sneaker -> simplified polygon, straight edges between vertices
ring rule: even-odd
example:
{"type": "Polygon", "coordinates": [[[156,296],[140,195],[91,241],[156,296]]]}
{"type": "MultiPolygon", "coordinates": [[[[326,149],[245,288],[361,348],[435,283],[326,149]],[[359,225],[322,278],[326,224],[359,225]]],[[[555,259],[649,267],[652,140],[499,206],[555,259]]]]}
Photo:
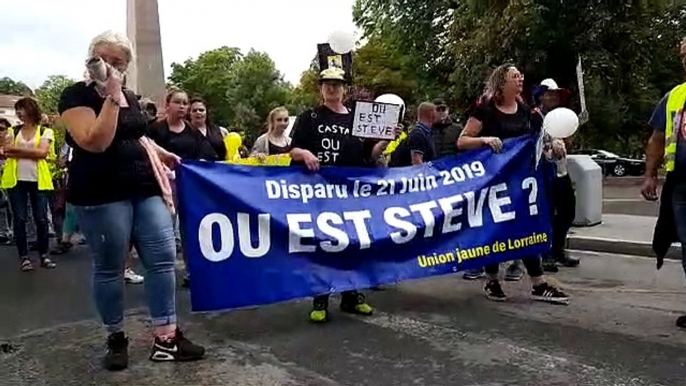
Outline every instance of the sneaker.
{"type": "Polygon", "coordinates": [[[73,247],[73,244],[69,242],[60,242],[57,247],[53,248],[50,253],[50,254],[55,255],[60,255],[65,254],[71,251],[73,247]]]}
{"type": "Polygon", "coordinates": [[[558,304],[565,304],[565,305],[569,303],[569,298],[566,294],[555,287],[547,283],[544,283],[539,285],[532,288],[532,298],[535,300],[549,303],[558,304]]]}
{"type": "Polygon", "coordinates": [[[505,280],[508,281],[519,281],[523,278],[524,274],[523,270],[520,268],[520,264],[518,262],[514,262],[507,268],[506,273],[505,280]]]}
{"type": "Polygon", "coordinates": [[[155,338],[150,357],[150,360],[157,362],[172,361],[178,361],[182,362],[199,360],[203,358],[205,354],[205,348],[195,344],[184,337],[182,332],[178,329],[177,329],[174,337],[170,339],[161,339],[158,337],[155,338]]]}
{"type": "Polygon", "coordinates": [[[56,263],[46,256],[41,256],[40,261],[41,259],[41,267],[45,269],[52,269],[56,268],[56,263]]]}
{"type": "Polygon", "coordinates": [[[361,315],[365,316],[369,316],[373,314],[373,308],[368,304],[366,302],[365,296],[358,292],[347,295],[343,293],[340,307],[341,311],[347,313],[361,315]]]}
{"type": "Polygon", "coordinates": [[[113,371],[120,371],[126,369],[128,365],[128,340],[123,332],[117,332],[109,336],[107,340],[107,352],[103,361],[103,365],[106,370],[113,371]]]}
{"type": "Polygon", "coordinates": [[[464,272],[463,277],[464,280],[478,280],[486,277],[485,273],[483,269],[471,269],[473,270],[468,270],[464,272]]]}
{"type": "Polygon", "coordinates": [[[498,280],[490,280],[484,288],[485,291],[489,300],[500,302],[503,302],[507,300],[507,297],[502,288],[498,280]]]}
{"type": "Polygon", "coordinates": [[[30,259],[26,258],[22,258],[21,267],[21,271],[26,272],[30,272],[34,270],[34,268],[32,264],[30,259]]]}
{"type": "Polygon", "coordinates": [[[676,321],[676,326],[680,328],[686,328],[686,316],[680,316],[676,321]]]}
{"type": "Polygon", "coordinates": [[[542,261],[542,267],[545,272],[554,273],[558,273],[559,269],[557,265],[557,261],[553,260],[546,259],[542,261]]]}
{"type": "Polygon", "coordinates": [[[139,284],[143,283],[144,279],[144,277],[135,273],[131,268],[127,268],[124,273],[124,276],[126,283],[133,284],[139,284]]]}
{"type": "Polygon", "coordinates": [[[324,323],[328,321],[328,296],[326,299],[322,299],[316,298],[313,301],[313,305],[312,309],[310,313],[310,321],[314,323],[324,323]]]}
{"type": "Polygon", "coordinates": [[[572,258],[564,254],[564,255],[556,259],[558,263],[564,267],[570,267],[572,268],[577,267],[580,265],[580,261],[581,260],[572,258]]]}

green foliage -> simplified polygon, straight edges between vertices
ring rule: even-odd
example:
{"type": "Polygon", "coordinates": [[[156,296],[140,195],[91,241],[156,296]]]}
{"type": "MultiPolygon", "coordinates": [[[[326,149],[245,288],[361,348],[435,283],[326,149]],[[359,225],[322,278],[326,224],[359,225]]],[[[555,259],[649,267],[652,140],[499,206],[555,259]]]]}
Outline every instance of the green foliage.
{"type": "Polygon", "coordinates": [[[169,79],[171,85],[181,88],[190,94],[202,96],[209,104],[215,121],[231,130],[243,133],[246,143],[251,144],[262,130],[263,124],[270,110],[279,106],[286,105],[291,99],[292,86],[283,80],[283,76],[276,68],[274,63],[267,54],[251,50],[247,55],[242,55],[238,48],[221,47],[204,53],[194,60],[190,59],[182,64],[172,63],[172,73],[169,79]]]}
{"type": "Polygon", "coordinates": [[[46,114],[53,115],[58,113],[58,104],[62,91],[67,87],[75,83],[76,81],[62,75],[52,75],[38,88],[37,88],[35,93],[42,110],[46,114]]]}
{"type": "Polygon", "coordinates": [[[587,146],[603,147],[622,153],[632,153],[642,142],[648,131],[645,124],[653,107],[664,93],[683,80],[683,70],[679,62],[677,43],[686,33],[686,2],[682,0],[630,0],[619,2],[596,0],[561,1],[557,0],[356,0],[354,18],[369,40],[370,48],[364,47],[357,52],[356,73],[363,84],[378,90],[402,90],[398,83],[417,81],[417,86],[409,89],[412,96],[402,95],[406,100],[415,101],[442,94],[456,107],[466,108],[481,94],[485,78],[494,67],[512,61],[526,75],[525,98],[529,99],[531,87],[545,78],[553,78],[562,86],[578,92],[575,68],[579,55],[583,58],[586,96],[590,117],[589,123],[581,129],[577,142],[587,146]],[[378,63],[388,59],[384,66],[378,63]]]}
{"type": "Polygon", "coordinates": [[[0,78],[0,94],[15,95],[31,95],[32,93],[31,89],[24,83],[20,81],[15,81],[8,77],[0,78]]]}

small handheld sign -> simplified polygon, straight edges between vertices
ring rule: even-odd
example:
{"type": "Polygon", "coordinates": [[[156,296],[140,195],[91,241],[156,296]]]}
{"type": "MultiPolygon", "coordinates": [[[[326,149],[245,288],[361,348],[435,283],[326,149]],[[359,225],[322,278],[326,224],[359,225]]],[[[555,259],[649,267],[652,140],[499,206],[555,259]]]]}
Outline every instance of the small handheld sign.
{"type": "Polygon", "coordinates": [[[399,122],[401,111],[401,106],[399,105],[375,102],[361,101],[357,101],[354,110],[354,118],[352,135],[356,137],[387,140],[393,140],[396,136],[396,128],[399,122]]]}

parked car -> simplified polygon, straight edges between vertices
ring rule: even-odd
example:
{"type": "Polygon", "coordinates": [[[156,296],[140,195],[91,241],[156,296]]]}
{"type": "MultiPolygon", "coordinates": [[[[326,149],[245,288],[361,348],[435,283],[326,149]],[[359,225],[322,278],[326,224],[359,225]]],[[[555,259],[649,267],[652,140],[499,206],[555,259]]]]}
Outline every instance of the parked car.
{"type": "Polygon", "coordinates": [[[619,177],[630,175],[631,176],[641,176],[645,171],[645,160],[626,158],[605,150],[593,149],[588,150],[580,150],[572,152],[571,154],[589,155],[602,169],[604,175],[611,175],[619,177]]]}

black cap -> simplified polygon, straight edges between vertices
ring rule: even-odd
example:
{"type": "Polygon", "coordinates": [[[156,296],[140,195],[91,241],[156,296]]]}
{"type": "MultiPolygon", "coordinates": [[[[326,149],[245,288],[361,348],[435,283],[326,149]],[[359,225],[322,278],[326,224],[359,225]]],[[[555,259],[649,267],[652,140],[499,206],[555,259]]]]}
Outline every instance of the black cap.
{"type": "Polygon", "coordinates": [[[447,105],[443,99],[439,98],[435,99],[434,99],[432,103],[436,106],[438,107],[441,106],[447,106],[447,105]]]}

